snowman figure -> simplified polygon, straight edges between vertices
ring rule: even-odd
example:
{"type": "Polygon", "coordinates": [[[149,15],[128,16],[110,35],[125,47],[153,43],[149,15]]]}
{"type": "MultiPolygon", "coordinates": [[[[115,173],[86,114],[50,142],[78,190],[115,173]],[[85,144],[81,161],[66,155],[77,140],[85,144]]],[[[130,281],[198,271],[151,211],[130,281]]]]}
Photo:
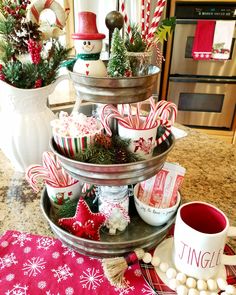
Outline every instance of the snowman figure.
{"type": "Polygon", "coordinates": [[[77,55],[77,59],[74,65],[73,70],[74,72],[86,75],[87,76],[103,77],[107,76],[106,66],[100,58],[100,54],[102,49],[102,40],[106,35],[98,33],[96,22],[96,14],[89,12],[80,12],[78,15],[78,32],[73,34],[72,36],[74,43],[77,55]]]}

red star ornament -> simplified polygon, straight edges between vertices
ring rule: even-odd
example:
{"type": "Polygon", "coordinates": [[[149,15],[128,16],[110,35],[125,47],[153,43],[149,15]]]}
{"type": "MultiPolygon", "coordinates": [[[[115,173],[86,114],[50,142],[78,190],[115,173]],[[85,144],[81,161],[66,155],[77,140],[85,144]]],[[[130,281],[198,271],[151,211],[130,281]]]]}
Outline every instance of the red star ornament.
{"type": "Polygon", "coordinates": [[[86,202],[81,198],[80,197],[76,210],[76,212],[74,217],[66,218],[62,218],[58,220],[58,224],[65,229],[76,236],[87,239],[97,240],[96,241],[100,240],[100,236],[99,231],[101,227],[104,223],[106,219],[104,215],[101,213],[93,213],[90,209],[86,202]]]}

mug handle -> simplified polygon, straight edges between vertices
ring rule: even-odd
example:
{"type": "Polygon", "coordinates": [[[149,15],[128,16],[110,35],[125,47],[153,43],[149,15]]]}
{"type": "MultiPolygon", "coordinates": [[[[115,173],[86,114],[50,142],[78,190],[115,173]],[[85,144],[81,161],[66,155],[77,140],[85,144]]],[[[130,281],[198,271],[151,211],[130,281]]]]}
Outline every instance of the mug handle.
{"type": "MultiPolygon", "coordinates": [[[[227,255],[223,254],[222,259],[222,264],[227,265],[236,265],[236,255],[227,255]]],[[[227,236],[230,237],[236,237],[236,227],[230,226],[228,230],[227,236]]]]}

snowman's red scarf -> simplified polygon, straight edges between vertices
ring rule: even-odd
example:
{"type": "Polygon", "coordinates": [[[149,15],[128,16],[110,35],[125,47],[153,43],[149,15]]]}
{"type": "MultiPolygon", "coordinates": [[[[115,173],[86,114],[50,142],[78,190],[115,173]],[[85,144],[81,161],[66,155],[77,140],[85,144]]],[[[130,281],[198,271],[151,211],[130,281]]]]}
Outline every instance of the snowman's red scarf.
{"type": "Polygon", "coordinates": [[[76,58],[78,59],[87,60],[98,60],[100,57],[100,53],[94,53],[86,54],[82,53],[84,54],[77,54],[76,58]]]}

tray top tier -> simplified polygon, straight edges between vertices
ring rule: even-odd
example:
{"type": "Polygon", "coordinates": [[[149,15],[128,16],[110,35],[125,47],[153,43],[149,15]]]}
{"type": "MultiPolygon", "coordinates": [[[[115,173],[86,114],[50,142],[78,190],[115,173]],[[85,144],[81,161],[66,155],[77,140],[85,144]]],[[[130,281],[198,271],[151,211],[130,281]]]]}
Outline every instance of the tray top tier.
{"type": "Polygon", "coordinates": [[[155,85],[157,81],[157,77],[160,72],[160,68],[159,68],[150,64],[148,72],[148,75],[144,76],[131,77],[127,78],[124,77],[120,78],[113,78],[105,77],[101,78],[89,76],[87,76],[69,71],[69,75],[72,80],[77,93],[78,98],[86,101],[107,104],[107,103],[112,104],[133,103],[143,101],[147,99],[152,96],[155,85]]]}

